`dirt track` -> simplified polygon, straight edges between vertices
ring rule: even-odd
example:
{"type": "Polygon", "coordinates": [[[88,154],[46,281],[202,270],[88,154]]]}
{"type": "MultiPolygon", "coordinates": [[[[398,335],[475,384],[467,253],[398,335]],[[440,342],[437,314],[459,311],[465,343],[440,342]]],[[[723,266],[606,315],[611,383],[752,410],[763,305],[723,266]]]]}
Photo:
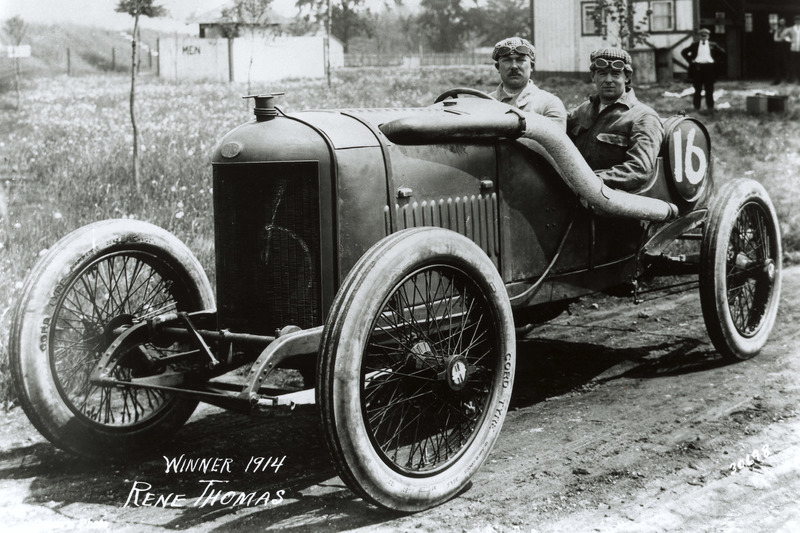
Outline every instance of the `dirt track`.
{"type": "Polygon", "coordinates": [[[353,496],[334,475],[312,407],[302,407],[289,417],[246,417],[204,407],[155,458],[123,467],[81,463],[55,449],[38,435],[18,408],[6,413],[0,433],[0,523],[14,531],[344,531],[595,531],[800,531],[800,354],[800,266],[784,270],[782,300],[777,325],[765,350],[753,360],[728,366],[718,359],[705,334],[696,291],[635,305],[626,299],[587,299],[519,343],[515,400],[496,448],[469,488],[456,499],[427,512],[403,516],[376,509],[353,496]],[[220,458],[216,472],[167,474],[164,457],[220,458]],[[247,506],[201,496],[209,480],[221,480],[210,488],[254,494],[247,506]],[[284,458],[280,467],[244,472],[252,457],[284,458]],[[761,454],[766,446],[770,455],[736,472],[730,468],[756,449],[761,454]],[[159,506],[138,506],[134,503],[156,503],[161,495],[159,506]],[[145,500],[148,484],[153,500],[145,500]]]}

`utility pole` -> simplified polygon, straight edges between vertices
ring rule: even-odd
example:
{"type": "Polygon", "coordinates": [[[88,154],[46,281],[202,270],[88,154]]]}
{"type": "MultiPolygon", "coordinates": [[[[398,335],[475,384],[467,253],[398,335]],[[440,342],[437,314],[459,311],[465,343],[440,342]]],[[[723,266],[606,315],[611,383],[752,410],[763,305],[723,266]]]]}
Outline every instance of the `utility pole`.
{"type": "Polygon", "coordinates": [[[530,41],[535,47],[535,30],[534,7],[534,0],[529,0],[530,11],[529,15],[530,21],[530,41]]]}
{"type": "Polygon", "coordinates": [[[331,86],[331,64],[330,53],[331,27],[332,9],[331,0],[327,0],[326,34],[325,41],[325,63],[327,83],[329,89],[331,86]]]}

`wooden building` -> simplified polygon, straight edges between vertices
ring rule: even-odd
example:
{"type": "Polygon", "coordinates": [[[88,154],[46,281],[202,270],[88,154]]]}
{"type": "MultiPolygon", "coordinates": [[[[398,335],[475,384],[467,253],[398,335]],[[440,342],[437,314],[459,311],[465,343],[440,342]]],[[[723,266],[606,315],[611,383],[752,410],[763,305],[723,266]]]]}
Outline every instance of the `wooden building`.
{"type": "MultiPolygon", "coordinates": [[[[770,57],[772,35],[769,29],[781,16],[791,25],[794,14],[800,14],[800,0],[633,0],[636,21],[646,19],[647,44],[637,46],[637,50],[646,52],[649,48],[653,68],[659,80],[685,73],[686,65],[679,52],[691,43],[699,26],[711,29],[713,39],[728,51],[725,71],[729,79],[759,79],[771,76],[772,63],[770,57]],[[648,10],[652,11],[649,17],[644,16],[648,10]]],[[[536,69],[540,75],[580,75],[588,72],[589,55],[592,50],[613,44],[615,40],[613,22],[599,27],[593,15],[596,4],[595,0],[532,0],[534,43],[537,50],[536,69]]]]}
{"type": "Polygon", "coordinates": [[[800,15],[800,0],[699,0],[699,20],[701,25],[711,30],[713,39],[728,51],[727,76],[731,79],[766,79],[773,76],[773,52],[771,27],[781,18],[785,18],[788,25],[792,25],[794,15],[800,15]]]}

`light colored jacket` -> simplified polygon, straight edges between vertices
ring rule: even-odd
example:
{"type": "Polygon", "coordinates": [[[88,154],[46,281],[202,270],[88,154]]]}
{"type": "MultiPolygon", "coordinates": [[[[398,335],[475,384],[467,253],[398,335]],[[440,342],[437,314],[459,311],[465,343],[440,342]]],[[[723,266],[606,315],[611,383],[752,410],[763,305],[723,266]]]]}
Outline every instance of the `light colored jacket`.
{"type": "Polygon", "coordinates": [[[560,99],[556,96],[539,88],[530,79],[527,85],[520,93],[515,96],[508,93],[504,90],[502,83],[490,94],[494,99],[518,108],[523,111],[528,112],[534,112],[549,118],[560,125],[565,132],[566,130],[567,114],[565,107],[560,99]]]}

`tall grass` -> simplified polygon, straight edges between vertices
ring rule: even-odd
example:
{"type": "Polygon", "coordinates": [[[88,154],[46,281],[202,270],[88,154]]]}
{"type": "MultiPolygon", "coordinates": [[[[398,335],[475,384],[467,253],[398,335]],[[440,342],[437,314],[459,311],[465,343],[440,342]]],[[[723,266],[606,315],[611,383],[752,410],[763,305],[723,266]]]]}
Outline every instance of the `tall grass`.
{"type": "MultiPolygon", "coordinates": [[[[41,253],[69,231],[95,220],[124,217],[150,221],[176,234],[193,250],[213,279],[213,235],[210,154],[218,138],[233,127],[252,118],[247,103],[240,98],[247,91],[243,85],[212,83],[174,84],[146,77],[139,82],[138,117],[141,132],[143,188],[139,195],[130,179],[131,137],[128,115],[128,77],[117,75],[32,80],[24,91],[22,109],[13,112],[12,95],[0,95],[0,168],[10,207],[0,248],[0,386],[0,401],[9,402],[15,397],[9,387],[7,345],[9,315],[24,278],[41,253]]],[[[726,94],[718,100],[732,106],[711,117],[701,117],[711,132],[717,183],[745,175],[762,181],[774,200],[781,220],[786,250],[791,254],[800,254],[800,215],[796,198],[800,188],[800,142],[798,112],[752,118],[744,112],[744,99],[755,86],[723,83],[726,94]]],[[[287,112],[309,108],[427,106],[443,90],[464,85],[489,92],[497,83],[497,73],[490,65],[464,68],[443,67],[412,71],[393,69],[361,69],[336,72],[330,88],[324,80],[293,80],[258,88],[261,92],[285,91],[277,105],[287,112]]],[[[637,95],[665,116],[687,109],[688,100],[663,95],[684,89],[682,84],[637,89],[637,95]]],[[[590,84],[574,80],[548,79],[538,83],[561,97],[569,108],[582,101],[591,90],[590,84]]],[[[796,101],[800,91],[794,87],[787,90],[796,101]]]]}

